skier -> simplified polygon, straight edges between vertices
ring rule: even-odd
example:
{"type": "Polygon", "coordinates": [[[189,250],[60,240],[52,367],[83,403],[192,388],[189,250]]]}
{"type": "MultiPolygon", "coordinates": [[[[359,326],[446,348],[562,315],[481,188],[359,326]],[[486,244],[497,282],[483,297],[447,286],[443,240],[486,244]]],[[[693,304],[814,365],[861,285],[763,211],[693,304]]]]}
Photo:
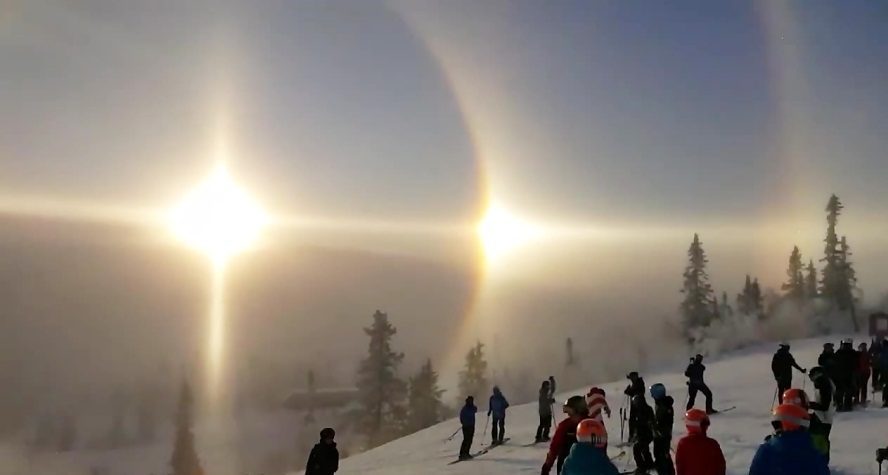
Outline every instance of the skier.
{"type": "Polygon", "coordinates": [[[602,413],[606,414],[609,419],[611,415],[611,411],[606,399],[606,394],[604,390],[598,387],[592,387],[586,395],[586,402],[589,413],[589,417],[597,420],[603,423],[603,418],[602,413]]]}
{"type": "Polygon", "coordinates": [[[650,393],[654,401],[655,407],[654,415],[655,419],[653,427],[653,454],[656,468],[658,475],[674,475],[674,468],[670,453],[674,418],[674,412],[673,407],[674,399],[666,394],[666,389],[664,385],[660,383],[656,383],[650,387],[650,393]]]}
{"type": "Polygon", "coordinates": [[[577,442],[572,447],[568,456],[564,461],[562,475],[618,475],[619,471],[609,459],[606,452],[607,442],[607,433],[603,423],[593,419],[585,419],[579,423],[576,429],[577,442]]]}
{"type": "Polygon", "coordinates": [[[677,443],[675,465],[676,475],[726,475],[726,462],[722,451],[717,441],[707,436],[707,431],[711,421],[705,411],[698,409],[690,409],[685,416],[685,423],[688,434],[677,443]]]}
{"type": "Polygon", "coordinates": [[[462,427],[463,439],[460,449],[459,458],[461,460],[471,459],[472,457],[470,452],[474,437],[477,408],[474,404],[474,400],[473,396],[468,396],[465,401],[465,404],[461,410],[459,415],[460,421],[462,427]]]}
{"type": "Polygon", "coordinates": [[[773,437],[759,447],[754,457],[749,470],[749,475],[826,475],[830,473],[827,461],[817,450],[807,429],[809,424],[809,414],[799,406],[788,404],[779,405],[774,413],[775,420],[779,421],[781,428],[780,435],[773,437]]]}
{"type": "Polygon", "coordinates": [[[834,344],[829,342],[823,344],[823,350],[818,359],[818,365],[822,368],[825,373],[831,380],[835,381],[835,359],[834,344]]]}
{"type": "Polygon", "coordinates": [[[642,394],[633,397],[631,401],[632,407],[630,419],[630,423],[634,422],[635,430],[635,441],[633,445],[633,453],[636,464],[636,474],[645,474],[650,470],[655,468],[652,456],[650,450],[650,445],[653,440],[654,414],[652,409],[646,401],[645,396],[642,394]]]}
{"type": "Polygon", "coordinates": [[[339,454],[335,440],[335,431],[331,428],[324,428],[320,433],[320,440],[311,451],[306,466],[305,475],[333,475],[338,470],[339,458],[339,454]]]}
{"type": "Polygon", "coordinates": [[[536,434],[535,443],[545,442],[550,440],[549,436],[553,417],[552,410],[552,406],[555,401],[552,394],[551,385],[551,381],[547,380],[542,382],[539,392],[538,406],[539,418],[539,425],[536,434]]]}
{"type": "Polygon", "coordinates": [[[778,350],[773,356],[771,366],[774,377],[777,383],[777,388],[779,399],[779,403],[783,404],[783,393],[791,387],[792,379],[792,367],[806,374],[806,370],[798,365],[790,351],[790,345],[784,342],[780,344],[778,350]]]}
{"type": "Polygon", "coordinates": [[[868,383],[870,378],[872,365],[871,355],[868,350],[866,342],[861,342],[858,347],[858,361],[856,375],[856,385],[857,389],[855,397],[855,402],[862,405],[866,404],[868,400],[868,383]]]}
{"type": "Polygon", "coordinates": [[[881,366],[879,358],[882,347],[881,341],[874,338],[871,343],[869,353],[872,366],[872,377],[871,381],[873,392],[875,392],[881,389],[880,378],[881,366]]]}
{"type": "Polygon", "coordinates": [[[882,399],[883,403],[882,407],[888,407],[888,338],[885,338],[880,345],[879,361],[880,371],[880,382],[882,389],[882,399]]]}
{"type": "Polygon", "coordinates": [[[812,439],[815,446],[825,457],[829,462],[830,454],[830,443],[829,438],[835,412],[833,403],[835,387],[821,366],[810,369],[809,376],[815,388],[814,399],[809,402],[811,413],[811,419],[810,430],[812,439]]]}
{"type": "Polygon", "coordinates": [[[560,474],[565,460],[576,441],[576,431],[579,423],[588,418],[588,411],[583,397],[577,395],[569,398],[563,405],[563,411],[568,417],[559,423],[552,438],[547,456],[541,471],[541,475],[547,475],[550,473],[552,466],[557,464],[556,473],[560,474]]]}
{"type": "MultiPolygon", "coordinates": [[[[785,391],[782,395],[783,404],[789,404],[797,406],[808,412],[810,407],[810,401],[805,391],[796,388],[792,388],[785,391]]],[[[769,435],[765,438],[765,442],[769,441],[772,437],[780,435],[783,431],[781,421],[775,418],[771,422],[775,434],[769,435]]]]}
{"type": "Polygon", "coordinates": [[[630,402],[629,413],[629,444],[635,441],[636,428],[633,421],[633,410],[631,402],[632,398],[638,395],[644,396],[646,389],[644,381],[640,376],[638,372],[633,371],[626,375],[630,382],[624,392],[630,402]]]}
{"type": "Polygon", "coordinates": [[[858,364],[859,359],[857,353],[853,348],[853,341],[849,338],[843,340],[838,351],[835,354],[835,377],[833,380],[836,387],[836,404],[838,412],[846,412],[852,410],[852,398],[855,391],[854,384],[854,377],[858,364]]]}
{"type": "Polygon", "coordinates": [[[704,356],[697,354],[687,368],[684,375],[689,378],[688,385],[689,390],[686,411],[694,407],[696,396],[698,391],[703,393],[706,398],[706,410],[707,414],[713,414],[718,412],[712,407],[712,393],[704,381],[703,375],[706,369],[702,362],[704,356]]]}
{"type": "Polygon", "coordinates": [[[488,418],[492,415],[492,445],[502,444],[504,439],[504,427],[506,410],[509,406],[508,402],[501,392],[498,386],[494,386],[492,395],[489,400],[488,418]]]}

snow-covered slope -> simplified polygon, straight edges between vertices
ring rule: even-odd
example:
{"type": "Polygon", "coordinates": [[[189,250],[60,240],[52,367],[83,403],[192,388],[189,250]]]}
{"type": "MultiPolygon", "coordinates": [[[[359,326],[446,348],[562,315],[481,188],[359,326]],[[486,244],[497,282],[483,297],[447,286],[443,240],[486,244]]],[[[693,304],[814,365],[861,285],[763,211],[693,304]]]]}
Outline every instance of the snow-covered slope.
{"type": "MultiPolygon", "coordinates": [[[[510,442],[472,461],[449,465],[458,452],[460,436],[449,442],[444,440],[459,427],[457,420],[451,420],[342,461],[339,474],[496,474],[539,473],[547,448],[543,446],[525,447],[533,439],[538,419],[535,403],[511,408],[507,417],[506,436],[513,438],[510,442]]],[[[767,344],[707,361],[706,378],[715,395],[715,408],[738,406],[735,410],[714,416],[710,434],[720,442],[727,460],[729,474],[745,474],[757,447],[770,431],[770,412],[776,389],[770,371],[770,360],[776,345],[767,344]]],[[[875,450],[888,444],[888,410],[874,408],[838,415],[832,433],[832,473],[867,475],[878,473],[875,461],[875,450]]],[[[676,401],[676,415],[681,412],[687,394],[682,366],[657,373],[643,374],[647,385],[662,381],[676,401]]],[[[618,441],[620,432],[618,413],[626,380],[605,384],[589,381],[605,388],[614,413],[606,423],[613,442],[618,441]]],[[[821,339],[792,342],[792,351],[801,366],[808,368],[814,366],[821,347],[821,339]]],[[[484,408],[480,408],[480,423],[474,449],[489,440],[489,432],[482,438],[484,408]]],[[[680,418],[676,417],[675,438],[683,434],[684,428],[680,418]]],[[[558,395],[560,399],[586,391],[587,387],[558,395]]],[[[794,387],[803,386],[803,375],[795,372],[794,387]]],[[[635,465],[625,456],[619,463],[619,468],[635,465]]],[[[701,394],[697,403],[699,408],[704,401],[701,394]]],[[[612,442],[611,454],[618,451],[612,442]]],[[[804,383],[810,389],[810,381],[804,383]]]]}

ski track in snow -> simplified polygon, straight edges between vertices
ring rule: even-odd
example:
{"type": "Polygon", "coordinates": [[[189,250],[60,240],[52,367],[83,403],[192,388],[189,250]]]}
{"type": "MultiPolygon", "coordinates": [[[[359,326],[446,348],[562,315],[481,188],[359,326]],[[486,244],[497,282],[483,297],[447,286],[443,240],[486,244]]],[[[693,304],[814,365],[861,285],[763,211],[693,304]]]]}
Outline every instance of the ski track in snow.
{"type": "MultiPolygon", "coordinates": [[[[538,421],[536,402],[510,408],[506,420],[506,435],[512,438],[511,443],[498,447],[470,462],[448,465],[458,454],[460,436],[449,442],[443,442],[459,424],[453,419],[361,454],[342,460],[339,475],[362,474],[487,474],[494,475],[539,473],[549,444],[525,447],[533,438],[538,421]]],[[[730,475],[746,474],[756,449],[770,431],[770,413],[776,387],[770,369],[770,362],[777,345],[768,343],[707,360],[706,379],[715,396],[714,406],[719,409],[737,405],[735,410],[714,416],[710,433],[722,446],[730,475]]],[[[850,475],[878,474],[878,466],[875,462],[875,449],[888,445],[888,409],[871,408],[837,415],[831,436],[832,447],[830,468],[833,474],[850,475]]],[[[673,446],[685,432],[682,417],[687,391],[683,374],[685,367],[668,372],[641,372],[647,384],[662,382],[675,400],[676,417],[673,446]]],[[[574,394],[584,394],[588,387],[596,384],[606,389],[614,417],[605,420],[611,441],[609,456],[617,455],[620,430],[618,410],[624,398],[622,392],[628,382],[623,380],[603,385],[592,380],[587,387],[558,395],[559,402],[574,394]]],[[[792,352],[801,366],[808,369],[814,366],[825,339],[811,339],[792,342],[792,352]]],[[[490,434],[482,435],[484,421],[480,417],[473,450],[490,441],[490,434]]],[[[629,456],[615,461],[616,468],[624,470],[635,466],[629,450],[629,456]]],[[[794,387],[802,387],[804,375],[794,371],[794,387]]],[[[702,407],[706,399],[699,395],[696,407],[702,407]]],[[[810,394],[811,382],[807,381],[806,388],[810,394]]],[[[829,341],[838,341],[838,337],[830,336],[829,341]]],[[[854,341],[863,341],[859,335],[854,341]]]]}

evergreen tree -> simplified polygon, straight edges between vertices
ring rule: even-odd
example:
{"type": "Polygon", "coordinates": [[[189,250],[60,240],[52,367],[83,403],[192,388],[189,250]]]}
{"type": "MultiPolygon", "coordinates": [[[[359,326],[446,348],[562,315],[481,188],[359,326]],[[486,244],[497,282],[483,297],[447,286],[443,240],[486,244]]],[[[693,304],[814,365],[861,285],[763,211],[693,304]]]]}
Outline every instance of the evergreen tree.
{"type": "Polygon", "coordinates": [[[850,251],[845,238],[839,239],[836,230],[838,219],[844,207],[838,197],[832,194],[826,208],[827,214],[827,234],[825,239],[824,258],[820,260],[825,263],[821,275],[820,295],[829,301],[841,311],[850,310],[850,316],[855,331],[859,331],[858,324],[855,317],[854,296],[856,285],[855,273],[849,261],[850,251]]]}
{"type": "Polygon", "coordinates": [[[753,313],[753,302],[751,301],[752,287],[751,277],[747,273],[743,289],[737,296],[736,299],[738,310],[741,314],[745,314],[747,315],[753,313]]]}
{"type": "Polygon", "coordinates": [[[406,383],[397,376],[397,369],[405,355],[392,350],[391,339],[397,332],[396,328],[389,323],[388,315],[377,310],[373,316],[373,324],[363,330],[370,338],[367,357],[361,363],[358,375],[357,387],[363,398],[360,402],[361,410],[357,414],[359,430],[367,436],[369,445],[374,447],[391,440],[399,435],[404,422],[404,409],[403,404],[406,394],[406,383]]]}
{"type": "Polygon", "coordinates": [[[818,294],[818,286],[817,271],[814,265],[812,260],[810,260],[806,270],[805,283],[805,297],[809,299],[817,298],[818,294]]]}
{"type": "Polygon", "coordinates": [[[787,274],[788,280],[782,285],[782,289],[785,293],[785,297],[794,300],[799,301],[805,296],[805,283],[802,271],[803,267],[801,254],[797,246],[794,246],[793,250],[789,259],[789,264],[787,270],[787,274]]]}
{"type": "Polygon", "coordinates": [[[428,359],[415,376],[410,378],[409,383],[408,408],[409,408],[408,429],[413,432],[426,428],[441,421],[444,407],[441,397],[445,391],[438,388],[438,374],[434,370],[430,359],[428,359]]]}
{"type": "Polygon", "coordinates": [[[204,475],[195,449],[194,436],[192,431],[193,423],[193,396],[189,385],[186,380],[181,387],[176,417],[176,435],[174,447],[170,462],[172,470],[172,475],[204,475]]]}
{"type": "Polygon", "coordinates": [[[761,317],[765,316],[764,315],[764,301],[762,292],[757,278],[754,278],[751,286],[751,290],[750,299],[752,312],[761,317]]]}
{"type": "Polygon", "coordinates": [[[570,367],[575,366],[576,362],[573,346],[572,338],[568,337],[565,344],[566,348],[566,362],[565,366],[570,367]]]}
{"type": "Polygon", "coordinates": [[[697,234],[696,233],[688,251],[689,263],[683,274],[684,280],[682,292],[685,296],[680,308],[683,316],[684,333],[689,342],[693,343],[693,330],[705,327],[717,316],[712,313],[713,294],[706,268],[708,261],[697,234]]]}
{"type": "Polygon", "coordinates": [[[486,375],[487,367],[487,363],[485,359],[483,349],[484,345],[478,341],[475,346],[467,353],[465,369],[460,373],[459,386],[461,397],[470,396],[480,399],[486,395],[490,388],[486,375]]]}
{"type": "Polygon", "coordinates": [[[719,312],[722,317],[726,317],[731,318],[734,314],[734,310],[730,305],[728,299],[728,295],[726,291],[722,295],[722,299],[719,308],[719,312]]]}

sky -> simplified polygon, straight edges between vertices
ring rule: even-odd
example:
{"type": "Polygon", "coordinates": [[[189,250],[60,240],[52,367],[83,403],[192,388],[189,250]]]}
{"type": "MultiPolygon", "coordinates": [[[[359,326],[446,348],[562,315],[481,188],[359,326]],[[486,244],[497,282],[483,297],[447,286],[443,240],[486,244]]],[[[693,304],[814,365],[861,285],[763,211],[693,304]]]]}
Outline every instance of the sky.
{"type": "MultiPolygon", "coordinates": [[[[37,298],[48,321],[88,321],[112,334],[159,313],[156,336],[198,326],[205,288],[199,260],[172,244],[161,226],[131,226],[140,211],[167,209],[212,170],[223,142],[231,175],[275,216],[296,225],[268,230],[261,249],[239,259],[232,272],[232,309],[249,309],[255,328],[234,334],[260,348],[288,325],[297,327],[293,354],[320,353],[338,319],[367,323],[376,307],[389,310],[415,351],[443,333],[449,342],[482,337],[521,340],[521,330],[557,327],[556,348],[566,327],[633,315],[637,322],[675,313],[686,249],[695,231],[701,233],[717,290],[737,293],[747,272],[760,277],[767,287],[779,288],[791,246],[799,245],[806,260],[822,255],[823,208],[833,192],[848,206],[839,231],[849,236],[867,302],[878,302],[885,290],[888,147],[888,4],[858,1],[588,2],[575,1],[347,1],[179,2],[2,0],[0,8],[0,211],[4,225],[5,301],[22,333],[57,343],[69,337],[62,325],[26,326],[37,298]],[[492,201],[531,221],[568,231],[569,238],[534,242],[503,263],[479,268],[475,238],[446,230],[472,226],[492,201]],[[83,296],[79,280],[94,264],[98,285],[121,298],[104,306],[101,295],[83,296]],[[62,264],[71,253],[86,262],[62,264]],[[333,316],[318,328],[314,315],[333,316]]],[[[435,342],[435,356],[462,355],[463,344],[435,342]]],[[[338,349],[360,347],[363,336],[357,324],[338,349]]]]}

